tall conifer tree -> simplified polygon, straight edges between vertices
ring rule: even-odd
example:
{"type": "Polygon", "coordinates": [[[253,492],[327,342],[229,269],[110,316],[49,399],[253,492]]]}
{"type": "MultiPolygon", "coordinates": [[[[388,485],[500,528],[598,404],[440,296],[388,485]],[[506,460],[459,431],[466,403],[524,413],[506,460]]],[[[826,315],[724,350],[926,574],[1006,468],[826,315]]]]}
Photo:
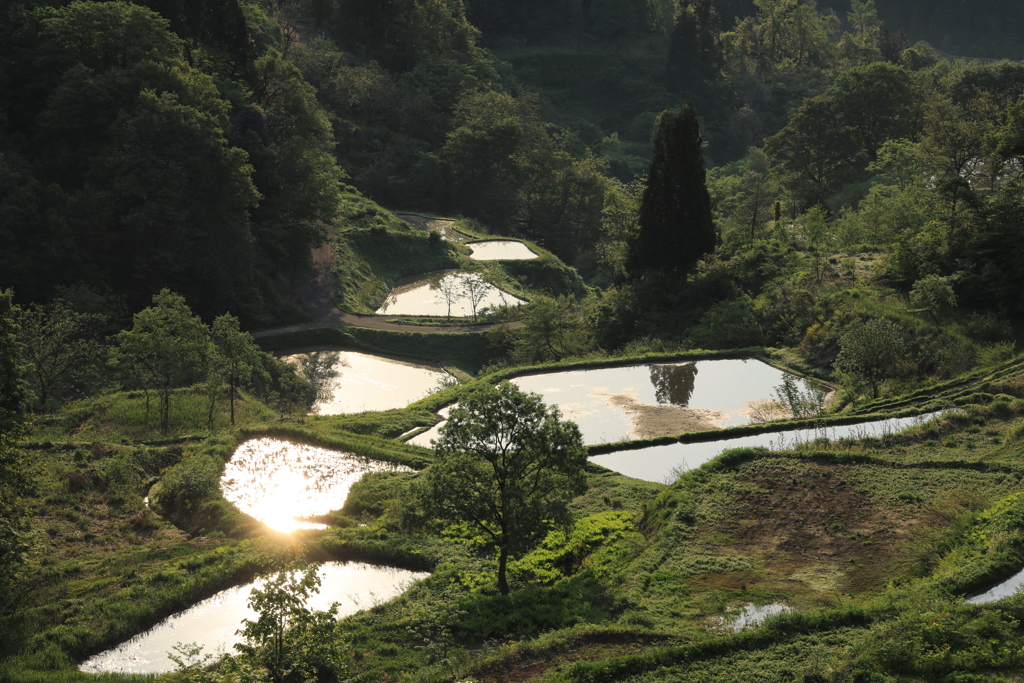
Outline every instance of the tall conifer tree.
{"type": "Polygon", "coordinates": [[[650,271],[677,272],[682,273],[690,270],[704,255],[714,251],[717,238],[712,216],[710,195],[707,190],[702,144],[696,112],[692,102],[686,102],[678,111],[667,110],[661,114],[653,143],[654,150],[640,209],[638,236],[632,246],[630,258],[630,270],[634,277],[650,271]]]}

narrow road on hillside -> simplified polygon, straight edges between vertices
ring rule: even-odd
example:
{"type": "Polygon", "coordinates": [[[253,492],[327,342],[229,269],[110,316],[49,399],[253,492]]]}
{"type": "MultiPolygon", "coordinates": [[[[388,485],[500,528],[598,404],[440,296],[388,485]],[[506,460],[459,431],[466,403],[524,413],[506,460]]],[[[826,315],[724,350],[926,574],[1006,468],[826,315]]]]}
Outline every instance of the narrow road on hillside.
{"type": "MultiPolygon", "coordinates": [[[[266,330],[252,333],[252,337],[262,337],[291,332],[334,327],[355,327],[382,330],[429,333],[454,333],[483,332],[502,323],[478,325],[426,325],[404,324],[390,322],[382,316],[352,314],[338,310],[333,301],[333,240],[335,235],[332,229],[326,242],[312,251],[310,264],[296,279],[299,284],[295,286],[293,296],[296,304],[304,312],[315,318],[313,322],[266,330]]],[[[516,321],[507,324],[512,328],[524,326],[522,322],[516,321]]]]}
{"type": "MultiPolygon", "coordinates": [[[[392,323],[378,316],[354,314],[343,312],[335,308],[333,312],[326,318],[319,321],[278,328],[250,333],[254,337],[262,337],[291,332],[324,328],[339,327],[357,327],[370,329],[428,333],[457,333],[480,332],[488,330],[501,324],[497,323],[474,325],[421,325],[392,323]]],[[[513,328],[523,327],[523,323],[519,321],[508,322],[508,327],[513,328]]]]}

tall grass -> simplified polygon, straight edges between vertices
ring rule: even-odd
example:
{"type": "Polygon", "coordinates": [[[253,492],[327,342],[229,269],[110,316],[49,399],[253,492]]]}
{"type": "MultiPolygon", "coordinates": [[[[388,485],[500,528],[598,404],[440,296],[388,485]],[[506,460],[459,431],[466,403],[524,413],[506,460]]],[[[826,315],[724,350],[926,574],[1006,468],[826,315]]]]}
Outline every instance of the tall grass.
{"type": "Polygon", "coordinates": [[[352,230],[338,236],[335,252],[337,266],[336,273],[339,290],[339,305],[353,313],[372,314],[381,306],[397,280],[408,275],[459,267],[455,255],[460,248],[445,241],[433,241],[428,233],[419,231],[399,231],[377,228],[352,230]]]}
{"type": "Polygon", "coordinates": [[[266,437],[275,437],[352,453],[367,458],[404,465],[417,469],[424,469],[431,461],[431,450],[397,442],[391,439],[338,432],[329,433],[316,427],[317,423],[313,422],[300,425],[290,424],[279,424],[272,427],[246,428],[239,430],[239,439],[266,437]]]}
{"type": "MultiPolygon", "coordinates": [[[[230,427],[229,407],[225,398],[220,396],[214,406],[211,425],[210,398],[202,386],[175,390],[171,398],[169,416],[169,430],[166,435],[161,432],[158,411],[158,398],[155,392],[150,392],[148,407],[145,393],[138,391],[111,393],[75,402],[56,415],[43,417],[33,427],[32,438],[36,441],[61,441],[72,439],[101,441],[142,440],[210,433],[230,427]]],[[[276,413],[254,398],[238,393],[235,412],[236,426],[266,422],[276,417],[276,413]]]]}

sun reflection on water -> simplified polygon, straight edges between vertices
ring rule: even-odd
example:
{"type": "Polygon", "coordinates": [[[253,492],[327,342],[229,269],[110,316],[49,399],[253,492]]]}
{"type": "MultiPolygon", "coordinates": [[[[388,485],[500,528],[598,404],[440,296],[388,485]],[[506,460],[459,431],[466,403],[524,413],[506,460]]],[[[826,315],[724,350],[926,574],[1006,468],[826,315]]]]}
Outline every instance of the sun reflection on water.
{"type": "Polygon", "coordinates": [[[369,459],[352,454],[270,438],[257,438],[242,443],[227,464],[221,478],[223,496],[243,512],[263,522],[277,531],[290,532],[299,529],[323,529],[327,526],[302,519],[326,514],[343,506],[351,486],[368,472],[387,471],[412,471],[407,467],[369,459]]]}

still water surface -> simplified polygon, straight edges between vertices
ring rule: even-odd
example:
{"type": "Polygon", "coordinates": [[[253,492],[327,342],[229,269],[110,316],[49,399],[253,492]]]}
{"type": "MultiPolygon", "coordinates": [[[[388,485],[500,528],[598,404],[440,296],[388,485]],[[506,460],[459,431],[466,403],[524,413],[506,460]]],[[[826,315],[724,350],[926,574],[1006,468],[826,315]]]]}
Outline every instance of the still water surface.
{"type": "MultiPolygon", "coordinates": [[[[90,673],[122,672],[127,673],[162,673],[173,671],[177,666],[168,658],[176,644],[194,643],[203,646],[203,653],[215,655],[233,652],[232,645],[242,642],[236,631],[243,627],[243,619],[255,620],[257,614],[246,606],[251,589],[264,586],[265,580],[261,579],[252,583],[228,589],[164,620],[148,631],[140,634],[112,649],[96,655],[80,665],[79,670],[90,673]]],[[[311,610],[325,611],[335,602],[339,603],[339,617],[347,616],[391,599],[403,593],[412,582],[427,577],[426,573],[352,562],[348,563],[330,562],[320,566],[321,589],[319,593],[311,597],[307,604],[311,610]]]]}
{"type": "Polygon", "coordinates": [[[408,443],[428,448],[432,448],[432,441],[439,438],[439,431],[442,425],[444,425],[451,410],[459,406],[457,402],[448,406],[441,408],[438,412],[442,420],[434,426],[418,435],[407,440],[408,443]]]}
{"type": "Polygon", "coordinates": [[[1022,570],[1008,579],[989,590],[981,594],[964,599],[966,603],[973,604],[988,604],[1017,593],[1024,585],[1024,568],[1022,570]]]}
{"type": "Polygon", "coordinates": [[[639,365],[567,371],[523,376],[510,380],[522,390],[541,394],[545,403],[559,406],[564,417],[579,424],[586,444],[596,444],[736,426],[751,422],[751,403],[769,400],[787,373],[757,360],[732,359],[639,365]]]}
{"type": "Polygon", "coordinates": [[[533,252],[524,244],[518,241],[496,240],[470,243],[466,244],[472,251],[471,258],[475,260],[526,260],[538,258],[537,254],[533,252]]]}
{"type": "Polygon", "coordinates": [[[298,529],[323,529],[325,525],[301,520],[342,508],[352,485],[368,472],[387,471],[411,471],[408,467],[368,459],[360,456],[272,438],[258,438],[243,442],[235,451],[221,475],[221,486],[225,500],[233,503],[243,512],[263,522],[277,531],[288,532],[298,529]]]}
{"type": "Polygon", "coordinates": [[[731,438],[699,443],[677,443],[609,453],[592,457],[591,462],[634,478],[656,482],[674,480],[676,472],[695,469],[718,455],[724,450],[745,447],[762,447],[774,450],[783,450],[791,448],[796,444],[822,438],[833,440],[885,436],[922,423],[938,414],[933,413],[914,417],[891,419],[818,429],[800,429],[731,438]]]}
{"type": "MultiPolygon", "coordinates": [[[[448,373],[438,367],[356,352],[348,351],[320,351],[320,353],[337,353],[339,360],[337,368],[339,375],[330,382],[330,398],[314,404],[314,411],[322,415],[348,414],[366,411],[378,411],[403,408],[436,390],[442,380],[449,377],[448,373]]],[[[296,362],[303,353],[282,357],[284,361],[296,362]]]]}
{"type": "MultiPolygon", "coordinates": [[[[772,399],[775,391],[788,373],[757,360],[730,359],[636,365],[535,374],[509,380],[525,391],[540,394],[546,404],[558,406],[564,418],[576,422],[580,427],[585,443],[589,445],[701,431],[747,424],[752,421],[752,406],[772,399]]],[[[430,447],[430,439],[436,439],[442,423],[410,440],[413,444],[430,447]]]]}
{"type": "MultiPolygon", "coordinates": [[[[479,278],[478,275],[453,271],[427,274],[405,284],[395,287],[383,305],[376,312],[383,315],[420,315],[443,316],[449,315],[449,305],[441,289],[442,285],[451,286],[457,289],[464,287],[467,281],[479,278]]],[[[525,301],[484,282],[485,292],[483,298],[477,304],[476,310],[478,315],[484,308],[504,305],[515,306],[522,305],[525,301]]],[[[450,315],[458,317],[473,316],[473,309],[469,297],[463,293],[457,293],[453,298],[450,308],[450,315]]]]}
{"type": "Polygon", "coordinates": [[[780,614],[791,611],[789,607],[781,603],[776,603],[758,606],[748,602],[743,608],[728,611],[716,619],[724,627],[734,632],[740,631],[758,626],[768,618],[780,614]]]}

